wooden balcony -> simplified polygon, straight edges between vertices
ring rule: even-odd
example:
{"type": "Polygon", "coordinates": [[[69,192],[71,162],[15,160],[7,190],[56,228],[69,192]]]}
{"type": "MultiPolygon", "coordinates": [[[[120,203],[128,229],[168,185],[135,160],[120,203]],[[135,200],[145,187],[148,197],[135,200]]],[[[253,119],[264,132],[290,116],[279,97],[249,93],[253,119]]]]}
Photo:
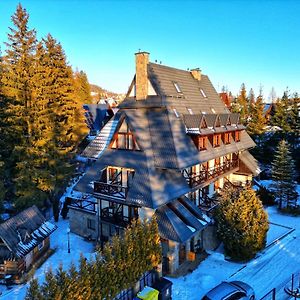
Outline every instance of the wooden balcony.
{"type": "Polygon", "coordinates": [[[96,193],[108,196],[114,197],[125,200],[127,196],[128,191],[128,187],[124,187],[120,185],[114,184],[112,184],[96,181],[94,183],[94,193],[96,193]]]}
{"type": "Polygon", "coordinates": [[[130,218],[126,216],[122,215],[122,213],[121,212],[113,211],[110,208],[106,207],[108,208],[103,208],[101,211],[101,220],[112,224],[115,224],[122,227],[127,227],[131,223],[134,218],[130,218]]]}
{"type": "Polygon", "coordinates": [[[86,210],[94,212],[96,212],[96,204],[95,200],[90,199],[90,197],[88,196],[84,196],[80,198],[70,197],[66,197],[65,202],[66,200],[67,205],[72,207],[86,210]]]}
{"type": "Polygon", "coordinates": [[[187,181],[191,188],[193,188],[197,187],[206,182],[211,181],[228,172],[237,168],[238,166],[238,160],[231,160],[233,161],[228,161],[209,169],[201,171],[197,174],[193,173],[186,176],[187,181]]]}

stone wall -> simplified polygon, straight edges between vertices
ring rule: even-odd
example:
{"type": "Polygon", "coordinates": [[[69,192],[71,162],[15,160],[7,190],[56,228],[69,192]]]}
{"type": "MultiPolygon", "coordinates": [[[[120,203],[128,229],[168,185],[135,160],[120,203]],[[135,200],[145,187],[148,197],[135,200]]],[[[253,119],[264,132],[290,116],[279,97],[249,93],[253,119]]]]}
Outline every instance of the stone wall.
{"type": "Polygon", "coordinates": [[[71,207],[70,206],[69,213],[69,218],[70,228],[71,232],[72,232],[79,235],[83,237],[90,237],[93,239],[97,239],[98,235],[98,227],[97,214],[94,212],[88,212],[84,210],[75,209],[71,207]],[[92,224],[93,222],[95,226],[95,229],[88,228],[88,220],[92,220],[92,224]]]}

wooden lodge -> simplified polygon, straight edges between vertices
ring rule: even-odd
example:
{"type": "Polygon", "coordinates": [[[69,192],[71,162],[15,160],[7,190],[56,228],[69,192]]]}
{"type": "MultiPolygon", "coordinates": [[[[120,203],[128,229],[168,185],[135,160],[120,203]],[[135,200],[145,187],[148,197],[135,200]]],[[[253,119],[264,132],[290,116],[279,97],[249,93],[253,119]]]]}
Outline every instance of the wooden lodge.
{"type": "Polygon", "coordinates": [[[0,278],[4,278],[11,275],[13,279],[17,281],[21,277],[23,273],[28,271],[31,267],[50,247],[50,234],[58,227],[47,221],[36,206],[32,206],[13,217],[0,224],[0,278]]]}
{"type": "Polygon", "coordinates": [[[239,115],[231,113],[222,101],[207,76],[198,69],[187,71],[149,62],[149,54],[145,52],[136,53],[136,72],[125,99],[120,105],[118,111],[91,143],[87,147],[81,155],[90,159],[91,166],[75,187],[70,202],[70,226],[72,231],[83,236],[91,236],[103,244],[115,234],[120,234],[134,218],[151,218],[154,214],[158,220],[163,252],[163,272],[173,274],[183,262],[192,257],[198,251],[212,249],[217,245],[210,211],[216,204],[213,195],[221,189],[231,186],[248,184],[259,171],[256,161],[247,150],[256,145],[239,122],[239,115]]]}

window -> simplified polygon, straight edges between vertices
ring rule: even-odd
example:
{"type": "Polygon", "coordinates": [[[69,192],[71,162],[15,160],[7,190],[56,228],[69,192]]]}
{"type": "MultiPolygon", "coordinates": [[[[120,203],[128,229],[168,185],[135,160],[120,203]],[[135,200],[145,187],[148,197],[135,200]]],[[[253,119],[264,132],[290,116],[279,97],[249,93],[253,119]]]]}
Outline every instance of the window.
{"type": "Polygon", "coordinates": [[[175,115],[178,119],[179,115],[176,109],[174,108],[173,110],[175,114],[175,115]]]}
{"type": "Polygon", "coordinates": [[[221,134],[215,134],[213,137],[213,147],[219,147],[221,144],[221,134]]]}
{"type": "Polygon", "coordinates": [[[44,245],[44,240],[39,244],[38,245],[38,250],[41,251],[43,249],[44,245]]]}
{"type": "Polygon", "coordinates": [[[192,109],[188,108],[187,109],[189,113],[189,114],[193,115],[193,113],[192,109]]]}
{"type": "Polygon", "coordinates": [[[117,168],[109,167],[108,170],[108,183],[115,184],[121,184],[122,182],[122,170],[117,168]]]}
{"type": "Polygon", "coordinates": [[[173,82],[175,88],[178,93],[182,93],[181,89],[180,88],[180,87],[177,82],[173,82]]]}
{"type": "Polygon", "coordinates": [[[115,134],[114,139],[111,145],[111,148],[113,149],[117,149],[136,150],[140,150],[135,139],[135,138],[127,125],[124,121],[120,128],[119,132],[115,134]]]}
{"type": "Polygon", "coordinates": [[[200,152],[202,150],[206,150],[207,148],[207,138],[205,135],[204,137],[200,137],[199,140],[199,148],[200,152]]]}
{"type": "Polygon", "coordinates": [[[230,144],[230,133],[226,133],[228,132],[224,133],[224,144],[230,144]]]}
{"type": "Polygon", "coordinates": [[[207,98],[207,97],[203,89],[200,89],[200,91],[203,97],[206,98],[207,98]]]}
{"type": "Polygon", "coordinates": [[[88,229],[95,230],[96,228],[96,224],[95,220],[91,219],[88,218],[87,221],[87,225],[88,229]]]}
{"type": "Polygon", "coordinates": [[[239,142],[240,140],[240,131],[235,131],[235,133],[234,138],[235,142],[239,142]]]}

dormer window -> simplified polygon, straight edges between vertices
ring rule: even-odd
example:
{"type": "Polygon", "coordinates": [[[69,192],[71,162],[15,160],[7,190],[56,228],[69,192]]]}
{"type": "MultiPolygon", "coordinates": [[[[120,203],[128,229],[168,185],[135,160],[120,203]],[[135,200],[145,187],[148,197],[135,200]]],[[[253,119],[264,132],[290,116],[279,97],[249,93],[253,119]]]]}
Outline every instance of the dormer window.
{"type": "Polygon", "coordinates": [[[189,113],[189,114],[193,115],[193,113],[192,109],[188,108],[187,109],[189,113]]]}
{"type": "Polygon", "coordinates": [[[203,97],[206,98],[207,98],[207,97],[203,89],[200,89],[200,91],[203,97]]]}
{"type": "Polygon", "coordinates": [[[177,82],[173,82],[175,88],[178,93],[182,93],[181,89],[178,83],[177,82]]]}

